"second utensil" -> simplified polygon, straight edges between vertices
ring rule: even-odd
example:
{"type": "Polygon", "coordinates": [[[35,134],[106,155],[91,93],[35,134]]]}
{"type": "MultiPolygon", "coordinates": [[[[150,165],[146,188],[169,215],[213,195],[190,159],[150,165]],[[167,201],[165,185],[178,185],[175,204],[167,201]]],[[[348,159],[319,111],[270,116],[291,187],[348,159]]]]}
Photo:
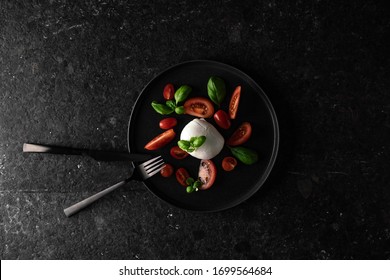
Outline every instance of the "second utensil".
{"type": "Polygon", "coordinates": [[[44,153],[55,154],[78,155],[84,155],[89,156],[98,161],[130,161],[139,162],[149,160],[154,156],[147,154],[131,154],[127,152],[104,151],[98,150],[81,149],[75,148],[57,146],[36,144],[24,143],[23,146],[23,153],[44,153]]]}

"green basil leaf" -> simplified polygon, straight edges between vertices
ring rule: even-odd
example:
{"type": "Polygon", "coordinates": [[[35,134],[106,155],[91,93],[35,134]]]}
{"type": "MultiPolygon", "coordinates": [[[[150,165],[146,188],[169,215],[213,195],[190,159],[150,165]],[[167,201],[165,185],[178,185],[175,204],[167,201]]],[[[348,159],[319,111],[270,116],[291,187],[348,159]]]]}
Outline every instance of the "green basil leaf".
{"type": "Polygon", "coordinates": [[[194,182],[193,185],[194,188],[198,188],[201,187],[202,183],[198,180],[194,182]]]}
{"type": "Polygon", "coordinates": [[[211,77],[210,77],[207,85],[208,95],[211,100],[216,104],[219,106],[224,99],[226,95],[226,89],[224,81],[221,78],[213,76],[211,77]]]}
{"type": "Polygon", "coordinates": [[[256,152],[256,151],[246,148],[242,147],[229,147],[233,155],[243,163],[249,165],[253,164],[258,161],[258,155],[256,152]]]}
{"type": "Polygon", "coordinates": [[[173,110],[175,110],[176,106],[176,105],[175,101],[171,100],[167,100],[169,101],[166,101],[166,105],[173,110]]]}
{"type": "Polygon", "coordinates": [[[198,148],[203,145],[206,140],[206,136],[198,136],[200,137],[196,137],[194,141],[191,141],[190,139],[190,141],[195,148],[198,148]]]}
{"type": "Polygon", "coordinates": [[[177,142],[178,145],[180,149],[181,149],[188,152],[188,150],[190,147],[190,142],[185,140],[181,140],[177,142]]]}
{"type": "Polygon", "coordinates": [[[175,112],[178,114],[184,114],[185,110],[183,106],[180,106],[175,108],[175,112]]]}
{"type": "Polygon", "coordinates": [[[195,189],[191,186],[187,186],[186,191],[188,193],[192,193],[194,190],[195,189]]]}
{"type": "Polygon", "coordinates": [[[157,103],[156,101],[153,101],[151,104],[154,110],[158,113],[164,115],[171,114],[173,111],[174,110],[170,108],[166,105],[157,103]]]}
{"type": "Polygon", "coordinates": [[[192,90],[192,88],[187,85],[182,85],[181,87],[177,89],[174,95],[174,96],[176,103],[177,104],[183,101],[187,98],[189,94],[192,90]]]}
{"type": "Polygon", "coordinates": [[[186,183],[188,186],[192,186],[195,181],[192,177],[188,177],[190,178],[187,178],[186,183]]]}
{"type": "Polygon", "coordinates": [[[190,153],[194,151],[202,145],[206,140],[206,136],[198,136],[196,137],[191,137],[189,141],[185,140],[182,140],[178,141],[178,146],[183,150],[190,153]]]}

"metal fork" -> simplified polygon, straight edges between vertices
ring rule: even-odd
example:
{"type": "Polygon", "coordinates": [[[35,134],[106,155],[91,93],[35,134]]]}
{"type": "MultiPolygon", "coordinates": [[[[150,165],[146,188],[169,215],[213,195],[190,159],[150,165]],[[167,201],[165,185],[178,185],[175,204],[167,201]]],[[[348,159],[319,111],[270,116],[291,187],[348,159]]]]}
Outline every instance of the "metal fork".
{"type": "Polygon", "coordinates": [[[133,180],[143,181],[151,177],[157,173],[163,168],[164,162],[160,155],[139,165],[135,167],[132,175],[128,178],[102,191],[79,202],[63,210],[65,214],[68,217],[78,212],[82,209],[86,207],[107,194],[124,185],[130,181],[133,180]]]}

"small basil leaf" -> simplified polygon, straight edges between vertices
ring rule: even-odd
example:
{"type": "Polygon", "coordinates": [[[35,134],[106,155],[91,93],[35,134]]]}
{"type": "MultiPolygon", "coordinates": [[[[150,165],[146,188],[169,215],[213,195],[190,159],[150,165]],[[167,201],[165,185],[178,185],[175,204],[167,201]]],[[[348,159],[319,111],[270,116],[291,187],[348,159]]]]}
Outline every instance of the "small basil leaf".
{"type": "Polygon", "coordinates": [[[173,110],[175,110],[176,106],[175,101],[171,100],[167,100],[169,101],[166,101],[166,105],[173,110]]]}
{"type": "Polygon", "coordinates": [[[253,164],[258,161],[258,155],[256,152],[256,151],[246,148],[242,147],[229,147],[233,155],[243,163],[249,165],[253,164]]]}
{"type": "Polygon", "coordinates": [[[202,183],[198,180],[194,182],[193,185],[194,188],[198,188],[201,187],[202,183]]]}
{"type": "Polygon", "coordinates": [[[224,99],[226,95],[226,89],[224,81],[221,78],[213,76],[211,77],[210,77],[207,85],[208,95],[211,100],[216,104],[219,106],[224,99]]]}
{"type": "Polygon", "coordinates": [[[195,137],[197,138],[193,141],[191,141],[193,146],[197,148],[198,148],[203,145],[206,140],[206,136],[198,136],[200,137],[195,137]]]}
{"type": "Polygon", "coordinates": [[[170,108],[166,105],[157,103],[156,101],[153,101],[151,104],[154,110],[158,113],[164,115],[171,114],[173,111],[174,110],[170,108]]]}
{"type": "Polygon", "coordinates": [[[175,112],[178,114],[184,114],[185,111],[183,106],[180,106],[175,108],[175,112]]]}
{"type": "Polygon", "coordinates": [[[187,177],[186,183],[187,185],[192,186],[194,182],[195,182],[193,178],[189,177],[188,179],[187,177]]]}
{"type": "Polygon", "coordinates": [[[174,96],[176,103],[177,104],[183,101],[187,98],[189,94],[192,90],[192,88],[187,85],[184,85],[177,89],[174,95],[174,96]]]}
{"type": "Polygon", "coordinates": [[[186,191],[188,193],[192,193],[194,190],[195,189],[191,186],[187,186],[186,191]]]}
{"type": "Polygon", "coordinates": [[[179,140],[177,144],[178,144],[179,148],[185,151],[188,151],[189,147],[190,149],[190,145],[189,141],[183,140],[179,140]]]}

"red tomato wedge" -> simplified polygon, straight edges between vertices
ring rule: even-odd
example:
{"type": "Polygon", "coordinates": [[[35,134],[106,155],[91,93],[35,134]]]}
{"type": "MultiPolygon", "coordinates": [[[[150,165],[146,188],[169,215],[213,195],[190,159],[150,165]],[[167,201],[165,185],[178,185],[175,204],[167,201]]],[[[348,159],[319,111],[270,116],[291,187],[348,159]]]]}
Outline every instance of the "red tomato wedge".
{"type": "Polygon", "coordinates": [[[186,158],[189,154],[188,153],[177,146],[175,146],[170,149],[170,155],[176,159],[182,159],[186,158]]]}
{"type": "Polygon", "coordinates": [[[196,117],[208,118],[212,116],[214,113],[214,107],[212,103],[209,99],[202,97],[195,97],[190,99],[189,99],[184,103],[184,107],[185,113],[196,117]]]}
{"type": "Polygon", "coordinates": [[[230,128],[231,124],[228,114],[224,111],[222,110],[218,110],[214,115],[214,119],[218,126],[222,127],[220,128],[226,129],[230,128]]]}
{"type": "Polygon", "coordinates": [[[164,99],[167,100],[172,100],[174,97],[174,86],[172,84],[168,83],[164,88],[163,93],[164,99]]]}
{"type": "Polygon", "coordinates": [[[160,134],[154,138],[148,143],[146,144],[144,148],[148,150],[155,150],[160,148],[166,145],[173,140],[176,134],[173,129],[170,129],[160,134]]]}
{"type": "Polygon", "coordinates": [[[252,128],[250,123],[249,122],[245,122],[240,125],[240,126],[232,135],[227,141],[227,145],[232,146],[236,146],[241,145],[247,141],[250,137],[252,133],[252,128]]]}
{"type": "Polygon", "coordinates": [[[166,178],[171,176],[172,175],[174,170],[172,165],[167,163],[163,165],[161,170],[160,173],[162,177],[166,177],[166,178]]]}
{"type": "Polygon", "coordinates": [[[235,168],[237,164],[237,160],[233,157],[227,156],[229,157],[225,157],[222,162],[222,166],[223,170],[227,171],[231,171],[235,168]]]}
{"type": "Polygon", "coordinates": [[[201,160],[201,162],[199,168],[198,177],[202,184],[203,185],[198,188],[201,190],[205,190],[210,188],[214,183],[216,178],[217,172],[217,170],[215,164],[210,160],[201,160]]]}
{"type": "Polygon", "coordinates": [[[182,167],[183,168],[179,168],[176,172],[176,178],[179,183],[183,186],[185,187],[187,186],[186,181],[189,177],[189,174],[186,169],[182,167]]]}
{"type": "Polygon", "coordinates": [[[241,86],[237,86],[234,91],[231,98],[229,105],[229,115],[231,119],[235,119],[236,117],[239,104],[241,92],[241,86]]]}
{"type": "Polygon", "coordinates": [[[177,121],[176,118],[170,117],[169,118],[165,118],[160,121],[159,123],[159,127],[164,130],[169,129],[177,125],[177,121]]]}

